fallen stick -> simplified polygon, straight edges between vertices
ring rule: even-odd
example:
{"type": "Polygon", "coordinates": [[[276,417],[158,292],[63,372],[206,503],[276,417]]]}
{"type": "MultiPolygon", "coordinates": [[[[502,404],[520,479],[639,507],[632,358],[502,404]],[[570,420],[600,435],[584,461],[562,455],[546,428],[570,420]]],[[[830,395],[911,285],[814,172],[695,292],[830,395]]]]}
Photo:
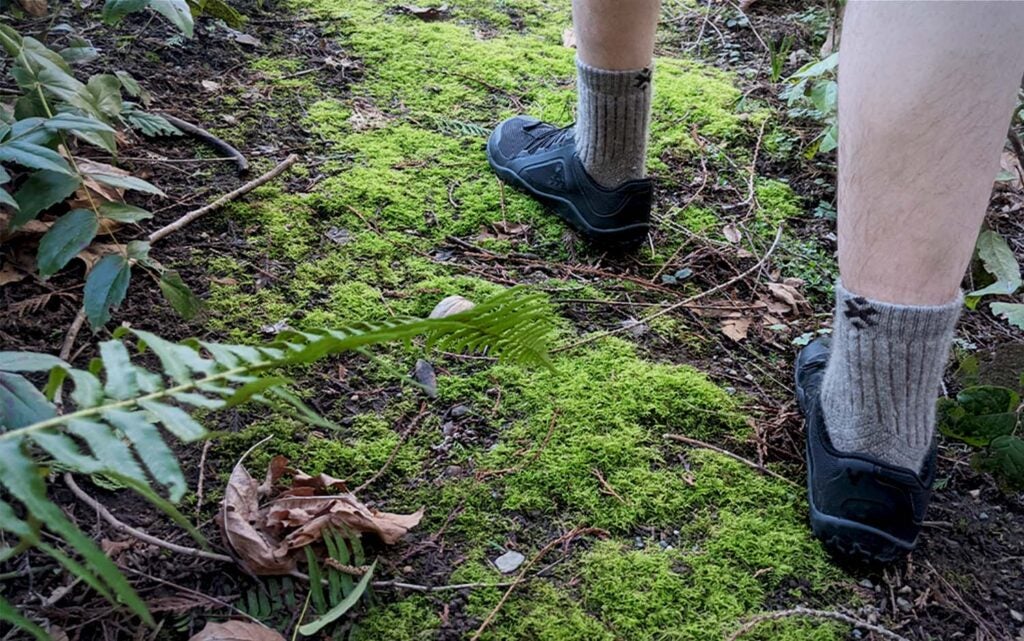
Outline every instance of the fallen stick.
{"type": "Polygon", "coordinates": [[[261,176],[222,196],[211,203],[185,214],[175,221],[151,233],[147,239],[150,243],[154,243],[168,235],[186,226],[206,214],[219,208],[242,195],[274,179],[298,161],[298,155],[292,154],[271,170],[261,176]]]}
{"type": "Polygon", "coordinates": [[[117,530],[132,536],[147,543],[182,554],[223,562],[235,563],[231,557],[213,552],[183,546],[169,542],[132,527],[119,520],[101,504],[78,486],[70,473],[65,473],[63,479],[68,487],[77,498],[94,509],[101,518],[117,530]]]}
{"type": "Polygon", "coordinates": [[[756,616],[747,621],[744,625],[729,636],[725,641],[735,641],[756,627],[763,622],[779,620],[790,617],[803,617],[834,620],[867,630],[894,641],[910,641],[906,638],[882,627],[839,612],[819,610],[798,607],[788,610],[767,613],[756,616]]]}
{"type": "Polygon", "coordinates": [[[166,113],[158,113],[171,124],[182,131],[216,149],[220,150],[233,159],[237,166],[240,174],[246,173],[249,169],[249,163],[242,153],[225,141],[198,126],[166,113]]]}
{"type": "Polygon", "coordinates": [[[799,484],[757,463],[725,449],[696,439],[676,434],[664,434],[663,437],[667,439],[682,442],[692,446],[711,450],[729,457],[750,467],[758,471],[783,481],[795,487],[800,487],[799,484]]]}

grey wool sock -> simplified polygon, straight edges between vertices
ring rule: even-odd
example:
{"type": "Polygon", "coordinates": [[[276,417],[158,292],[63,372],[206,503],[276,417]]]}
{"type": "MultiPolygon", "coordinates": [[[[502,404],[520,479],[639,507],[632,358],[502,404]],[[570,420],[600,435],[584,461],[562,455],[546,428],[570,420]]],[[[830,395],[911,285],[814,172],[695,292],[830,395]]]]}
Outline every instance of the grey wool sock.
{"type": "Polygon", "coordinates": [[[908,306],[875,301],[851,293],[838,283],[836,287],[836,311],[830,357],[822,385],[821,398],[826,427],[833,444],[839,451],[869,454],[894,465],[919,471],[928,453],[934,436],[935,408],[957,321],[963,304],[962,297],[942,306],[908,306]]]}
{"type": "Polygon", "coordinates": [[[578,154],[589,175],[602,186],[614,187],[626,181],[644,177],[652,87],[652,68],[620,71],[604,70],[590,66],[577,59],[578,106],[575,139],[578,154]]]}

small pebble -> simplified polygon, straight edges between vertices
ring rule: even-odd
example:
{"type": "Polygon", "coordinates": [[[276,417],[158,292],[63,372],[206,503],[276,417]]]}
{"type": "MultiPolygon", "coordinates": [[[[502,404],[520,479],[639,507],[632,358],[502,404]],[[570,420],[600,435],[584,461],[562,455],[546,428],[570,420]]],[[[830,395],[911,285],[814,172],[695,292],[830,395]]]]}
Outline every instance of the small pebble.
{"type": "Polygon", "coordinates": [[[870,590],[874,588],[873,582],[869,579],[865,578],[860,581],[859,585],[864,588],[870,590]]]}
{"type": "Polygon", "coordinates": [[[463,416],[469,412],[469,408],[464,405],[457,405],[450,409],[450,416],[454,418],[458,418],[463,416]]]}
{"type": "Polygon", "coordinates": [[[634,540],[634,544],[637,549],[642,549],[646,546],[643,540],[640,536],[636,536],[634,540]]]}
{"type": "Polygon", "coordinates": [[[981,490],[979,489],[975,489],[970,491],[969,490],[969,494],[972,498],[977,499],[981,496],[980,495],[981,490]]]}
{"type": "Polygon", "coordinates": [[[1011,608],[1010,613],[1011,617],[1018,623],[1024,623],[1024,614],[1016,610],[1012,609],[1011,608]]]}
{"type": "Polygon", "coordinates": [[[503,574],[510,574],[520,567],[525,560],[524,554],[514,551],[509,551],[493,560],[493,562],[496,568],[503,574]]]}
{"type": "Polygon", "coordinates": [[[912,589],[909,585],[905,585],[899,589],[897,593],[904,596],[909,595],[912,593],[912,589]]]}
{"type": "Polygon", "coordinates": [[[435,371],[430,362],[420,359],[416,362],[413,375],[415,379],[422,387],[425,394],[432,399],[437,397],[437,381],[435,371]]]}
{"type": "Polygon", "coordinates": [[[980,512],[978,516],[979,520],[988,520],[989,516],[986,512],[980,512]]]}
{"type": "Polygon", "coordinates": [[[912,603],[903,597],[896,598],[897,607],[904,612],[909,612],[913,609],[912,603]]]}

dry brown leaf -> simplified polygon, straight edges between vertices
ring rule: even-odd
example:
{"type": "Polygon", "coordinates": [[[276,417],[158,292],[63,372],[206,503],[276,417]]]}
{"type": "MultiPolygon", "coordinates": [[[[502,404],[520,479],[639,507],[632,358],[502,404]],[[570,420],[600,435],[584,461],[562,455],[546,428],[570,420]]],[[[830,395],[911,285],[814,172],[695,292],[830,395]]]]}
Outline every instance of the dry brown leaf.
{"type": "Polygon", "coordinates": [[[750,318],[723,319],[721,326],[721,331],[729,338],[736,342],[740,342],[747,337],[748,331],[752,322],[750,318]]]}
{"type": "Polygon", "coordinates": [[[306,474],[300,471],[295,471],[293,477],[293,489],[309,487],[315,490],[321,490],[336,489],[342,492],[347,492],[348,489],[344,480],[336,478],[325,473],[322,473],[314,477],[306,474]]]}
{"type": "Polygon", "coordinates": [[[222,84],[215,81],[209,80],[203,80],[199,82],[203,90],[209,92],[217,92],[221,90],[223,86],[222,84]]]}
{"type": "Polygon", "coordinates": [[[768,288],[772,295],[778,300],[787,305],[794,311],[796,311],[807,306],[807,302],[802,293],[793,284],[784,282],[782,283],[768,283],[768,288]]]}
{"type": "Polygon", "coordinates": [[[191,637],[188,641],[285,641],[283,636],[276,631],[261,624],[251,622],[233,621],[222,623],[209,623],[199,632],[191,637]]]}
{"type": "Polygon", "coordinates": [[[574,27],[571,26],[566,28],[563,32],[562,37],[562,41],[564,47],[571,48],[577,48],[577,41],[575,33],[574,27]]]}
{"type": "Polygon", "coordinates": [[[742,235],[738,228],[735,224],[730,223],[723,227],[722,232],[727,240],[732,243],[737,243],[742,239],[742,235]]]}
{"type": "Polygon", "coordinates": [[[1014,152],[1003,150],[1000,161],[1000,167],[1002,171],[1014,177],[1009,180],[1001,181],[997,184],[1002,187],[1017,190],[1021,189],[1021,181],[1022,169],[1020,160],[1014,152]]]}
{"type": "Polygon", "coordinates": [[[82,260],[85,266],[87,275],[100,259],[109,254],[115,253],[120,251],[120,246],[115,244],[105,243],[94,243],[79,253],[74,257],[82,260]]]}
{"type": "Polygon", "coordinates": [[[382,512],[369,508],[348,491],[343,480],[324,474],[313,476],[288,468],[286,458],[278,456],[271,460],[264,483],[258,485],[240,461],[232,471],[223,500],[220,520],[227,540],[246,569],[256,575],[273,575],[286,574],[295,569],[296,563],[291,555],[292,551],[319,540],[325,527],[330,526],[359,534],[374,533],[387,544],[394,544],[422,519],[423,510],[407,515],[382,512]],[[264,508],[259,508],[260,497],[268,495],[285,473],[292,473],[292,485],[264,508]],[[341,489],[341,494],[328,494],[331,489],[341,489]]]}
{"type": "Polygon", "coordinates": [[[491,224],[493,228],[499,235],[499,239],[503,235],[512,236],[521,235],[527,233],[530,229],[529,225],[521,223],[510,223],[506,221],[500,221],[491,224]]]}
{"type": "Polygon", "coordinates": [[[46,0],[19,0],[19,3],[27,13],[35,17],[40,17],[45,16],[48,12],[48,4],[46,0]]]}
{"type": "Polygon", "coordinates": [[[114,541],[107,539],[101,539],[101,550],[109,557],[115,557],[126,550],[131,548],[134,544],[134,541],[114,541]]]}
{"type": "Polygon", "coordinates": [[[0,269],[0,287],[5,285],[23,280],[28,274],[20,270],[12,264],[8,262],[3,265],[0,269]]]}
{"type": "Polygon", "coordinates": [[[267,575],[286,574],[294,570],[296,566],[295,561],[286,555],[280,555],[276,552],[277,542],[269,535],[260,530],[257,526],[261,519],[258,507],[258,487],[256,482],[240,462],[234,467],[225,490],[221,513],[221,524],[227,541],[239,557],[243,566],[256,575],[267,575]]]}

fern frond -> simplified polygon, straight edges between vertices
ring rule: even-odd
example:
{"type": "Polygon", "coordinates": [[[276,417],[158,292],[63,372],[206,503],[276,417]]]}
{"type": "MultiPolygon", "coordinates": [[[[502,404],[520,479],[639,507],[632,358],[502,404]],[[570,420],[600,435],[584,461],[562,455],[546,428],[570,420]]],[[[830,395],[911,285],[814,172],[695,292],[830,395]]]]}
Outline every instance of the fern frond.
{"type": "MultiPolygon", "coordinates": [[[[219,410],[250,401],[289,408],[307,420],[324,422],[287,388],[289,378],[266,373],[280,367],[311,363],[332,354],[362,350],[375,344],[425,337],[427,346],[455,352],[482,352],[520,364],[550,366],[548,351],[552,330],[551,313],[544,297],[513,288],[467,311],[441,319],[396,319],[378,323],[359,323],[339,330],[285,333],[268,345],[258,347],[195,341],[174,343],[142,330],[117,330],[113,339],[99,344],[99,357],[84,371],[46,354],[0,352],[0,500],[0,529],[19,538],[22,546],[36,546],[107,599],[124,604],[147,622],[153,622],[144,604],[110,560],[47,498],[46,473],[39,461],[48,461],[62,470],[113,479],[157,506],[205,545],[200,535],[173,506],[187,490],[180,464],[165,438],[169,435],[185,443],[206,437],[206,429],[188,413],[192,409],[219,410]],[[153,353],[161,367],[155,371],[134,362],[126,337],[136,338],[135,351],[153,353]],[[66,542],[78,559],[42,542],[36,522],[66,542]],[[61,415],[52,401],[59,387],[70,381],[69,411],[61,415]],[[49,380],[41,392],[22,374],[40,374],[49,372],[49,380]],[[18,502],[30,518],[22,519],[6,495],[18,502]],[[153,486],[161,486],[167,500],[153,486]]],[[[350,596],[355,587],[348,577],[335,577],[331,595],[350,596]]],[[[340,536],[333,544],[332,556],[349,558],[344,540],[340,536]]],[[[350,544],[357,564],[362,564],[363,552],[354,539],[350,544]]],[[[0,620],[6,612],[0,602],[0,620]]]]}

